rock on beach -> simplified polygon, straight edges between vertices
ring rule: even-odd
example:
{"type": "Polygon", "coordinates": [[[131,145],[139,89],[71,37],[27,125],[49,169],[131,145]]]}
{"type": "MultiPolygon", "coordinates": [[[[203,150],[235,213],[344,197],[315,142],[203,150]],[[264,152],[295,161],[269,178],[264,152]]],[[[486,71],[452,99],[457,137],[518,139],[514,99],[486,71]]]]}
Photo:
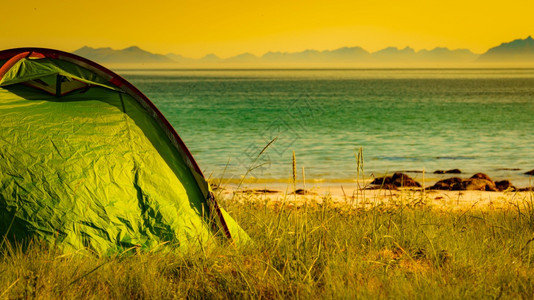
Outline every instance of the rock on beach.
{"type": "Polygon", "coordinates": [[[432,186],[427,189],[434,190],[469,190],[492,191],[502,191],[510,189],[514,190],[516,189],[509,180],[505,180],[495,182],[486,174],[482,173],[477,173],[467,179],[463,178],[455,177],[450,178],[441,180],[437,182],[432,186]]]}
{"type": "Polygon", "coordinates": [[[391,176],[387,176],[376,178],[369,184],[374,185],[369,189],[375,189],[379,188],[384,189],[391,189],[395,190],[401,187],[421,187],[421,184],[417,182],[412,178],[405,174],[400,172],[396,172],[391,176]]]}

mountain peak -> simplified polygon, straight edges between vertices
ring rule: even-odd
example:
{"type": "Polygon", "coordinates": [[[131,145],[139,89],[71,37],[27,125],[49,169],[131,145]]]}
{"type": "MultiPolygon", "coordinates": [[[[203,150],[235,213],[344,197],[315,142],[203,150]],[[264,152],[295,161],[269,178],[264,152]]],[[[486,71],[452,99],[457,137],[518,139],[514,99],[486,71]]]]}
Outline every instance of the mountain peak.
{"type": "Polygon", "coordinates": [[[148,52],[136,46],[132,46],[121,50],[115,50],[111,48],[97,48],[97,49],[85,46],[73,52],[75,54],[82,56],[100,63],[157,63],[172,62],[172,59],[165,56],[148,52]]]}
{"type": "Polygon", "coordinates": [[[480,56],[479,61],[488,62],[534,62],[534,40],[531,35],[524,39],[517,39],[507,43],[503,43],[496,47],[491,48],[485,53],[480,56]]]}
{"type": "Polygon", "coordinates": [[[145,51],[141,49],[137,46],[131,46],[126,48],[125,48],[121,51],[145,51]]]}
{"type": "Polygon", "coordinates": [[[218,62],[222,59],[216,55],[212,53],[210,53],[201,58],[200,61],[207,62],[218,62]]]}
{"type": "Polygon", "coordinates": [[[202,58],[205,59],[218,59],[220,58],[216,55],[212,53],[206,55],[202,58]]]}
{"type": "Polygon", "coordinates": [[[86,45],[77,50],[75,51],[86,50],[93,50],[95,49],[86,45]]]}

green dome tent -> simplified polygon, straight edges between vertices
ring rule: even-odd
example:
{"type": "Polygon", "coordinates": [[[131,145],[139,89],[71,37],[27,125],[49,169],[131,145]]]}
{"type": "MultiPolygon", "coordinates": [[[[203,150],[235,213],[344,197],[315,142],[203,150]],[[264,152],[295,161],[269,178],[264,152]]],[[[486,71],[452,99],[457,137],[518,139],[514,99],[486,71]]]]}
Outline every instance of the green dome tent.
{"type": "Polygon", "coordinates": [[[0,237],[15,241],[34,239],[44,240],[68,252],[87,248],[99,254],[112,253],[133,247],[149,250],[168,244],[184,249],[208,244],[218,236],[238,244],[246,243],[248,237],[234,220],[217,204],[201,171],[179,136],[157,108],[136,88],[118,75],[95,63],[75,55],[55,50],[35,48],[0,50],[0,237]]]}

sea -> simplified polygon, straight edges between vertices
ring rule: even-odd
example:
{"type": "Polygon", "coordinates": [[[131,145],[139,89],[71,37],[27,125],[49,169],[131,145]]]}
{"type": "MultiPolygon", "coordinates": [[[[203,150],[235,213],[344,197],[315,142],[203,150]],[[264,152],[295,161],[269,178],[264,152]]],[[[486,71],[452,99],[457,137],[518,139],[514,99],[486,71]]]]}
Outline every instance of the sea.
{"type": "Polygon", "coordinates": [[[287,179],[293,177],[293,152],[295,157],[298,178],[321,181],[351,180],[363,175],[368,178],[402,171],[415,178],[432,178],[436,180],[448,175],[435,175],[436,170],[460,169],[464,178],[481,171],[495,180],[509,179],[518,187],[531,185],[534,181],[524,173],[534,168],[534,69],[287,69],[131,70],[115,70],[132,83],[151,99],[174,127],[190,150],[206,176],[213,178],[250,178],[265,181],[287,179]],[[357,162],[359,153],[362,163],[357,162]]]}

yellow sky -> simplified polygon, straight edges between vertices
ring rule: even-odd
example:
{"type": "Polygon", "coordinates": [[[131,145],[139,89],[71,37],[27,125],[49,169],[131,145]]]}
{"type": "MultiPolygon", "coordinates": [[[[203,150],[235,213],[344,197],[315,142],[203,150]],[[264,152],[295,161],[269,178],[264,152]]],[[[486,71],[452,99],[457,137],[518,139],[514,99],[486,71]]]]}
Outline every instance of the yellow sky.
{"type": "Polygon", "coordinates": [[[534,0],[484,1],[455,0],[445,1],[412,0],[404,1],[296,0],[247,1],[179,0],[139,0],[121,1],[98,0],[86,1],[30,0],[18,1],[0,0],[3,13],[0,20],[1,30],[0,49],[28,46],[38,46],[72,51],[85,45],[96,47],[108,46],[118,49],[136,45],[149,51],[163,54],[172,52],[191,57],[200,57],[211,52],[226,58],[246,51],[260,56],[268,51],[299,51],[307,49],[327,50],[347,46],[360,46],[369,51],[376,51],[389,46],[401,47],[410,46],[417,50],[438,47],[467,48],[476,53],[481,53],[498,44],[534,34],[534,0]]]}

